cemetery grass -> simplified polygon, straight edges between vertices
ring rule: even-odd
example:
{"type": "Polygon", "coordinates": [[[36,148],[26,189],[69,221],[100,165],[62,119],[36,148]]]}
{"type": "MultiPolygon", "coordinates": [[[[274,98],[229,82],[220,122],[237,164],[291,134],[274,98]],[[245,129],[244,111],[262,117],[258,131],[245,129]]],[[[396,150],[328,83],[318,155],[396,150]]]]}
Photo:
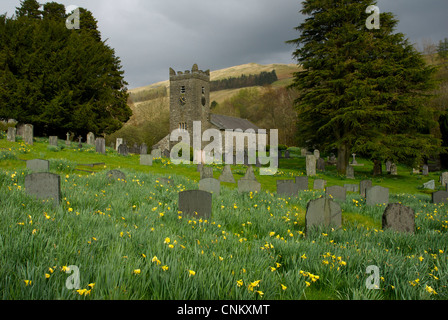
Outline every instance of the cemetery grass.
{"type": "MultiPolygon", "coordinates": [[[[385,206],[367,207],[359,194],[349,193],[346,202],[341,202],[343,226],[340,230],[324,229],[305,230],[305,209],[308,201],[324,195],[322,191],[302,191],[297,198],[287,199],[276,196],[274,178],[257,176],[265,192],[240,195],[225,183],[220,197],[213,200],[213,215],[209,221],[185,216],[177,210],[178,192],[198,188],[199,175],[193,166],[173,166],[166,160],[157,160],[153,167],[142,167],[137,164],[138,157],[120,157],[110,149],[105,157],[89,151],[87,147],[48,151],[45,141],[32,147],[19,143],[9,144],[0,139],[2,151],[0,185],[0,283],[2,299],[94,299],[201,300],[230,299],[238,300],[359,299],[396,299],[400,300],[447,299],[447,254],[448,209],[442,204],[430,204],[428,195],[420,190],[391,194],[391,202],[400,202],[413,208],[416,213],[416,234],[410,235],[381,230],[381,217],[385,206]],[[58,207],[31,198],[24,193],[24,178],[27,172],[21,159],[37,158],[51,159],[51,171],[61,175],[62,204],[58,207]],[[366,268],[371,265],[379,266],[380,272],[379,290],[368,290],[366,268]],[[67,289],[68,269],[71,265],[80,268],[80,290],[67,289]],[[126,175],[128,180],[108,182],[104,171],[119,167],[126,175]],[[79,164],[106,163],[85,169],[96,172],[75,171],[79,164]],[[163,185],[156,179],[161,176],[171,176],[172,186],[163,185]]],[[[301,172],[283,167],[303,159],[294,158],[280,162],[281,168],[277,179],[289,179],[301,172]]],[[[329,185],[349,183],[331,172],[323,175],[329,185]]],[[[411,189],[410,183],[417,184],[416,176],[403,176],[403,190],[411,189]]],[[[389,186],[397,182],[384,177],[380,185],[389,186]]],[[[234,171],[244,170],[237,166],[234,171]]]]}

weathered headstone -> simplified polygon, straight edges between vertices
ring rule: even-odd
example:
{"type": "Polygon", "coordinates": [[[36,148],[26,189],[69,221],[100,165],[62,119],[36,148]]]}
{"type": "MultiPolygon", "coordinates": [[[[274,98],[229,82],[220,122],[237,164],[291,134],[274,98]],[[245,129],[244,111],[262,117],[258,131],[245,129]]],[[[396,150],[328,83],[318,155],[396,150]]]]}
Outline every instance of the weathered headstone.
{"type": "Polygon", "coordinates": [[[23,137],[23,141],[28,144],[31,145],[33,145],[34,142],[34,138],[33,125],[27,124],[24,127],[23,137]]]}
{"type": "Polygon", "coordinates": [[[313,227],[320,227],[318,226],[327,227],[340,228],[342,225],[342,211],[340,205],[336,202],[329,198],[324,197],[319,199],[308,201],[305,218],[306,231],[313,227]]]}
{"type": "Polygon", "coordinates": [[[374,206],[378,204],[383,204],[387,205],[389,202],[389,190],[390,189],[379,186],[374,186],[366,189],[366,204],[370,206],[374,206]]]}
{"type": "Polygon", "coordinates": [[[70,133],[67,133],[66,135],[66,139],[65,144],[68,146],[70,146],[71,142],[70,139],[70,133]]]}
{"type": "Polygon", "coordinates": [[[385,210],[382,217],[382,229],[385,230],[390,229],[399,232],[405,232],[413,234],[415,231],[415,215],[413,209],[398,203],[394,203],[388,205],[385,210]]]}
{"type": "Polygon", "coordinates": [[[213,178],[213,169],[214,168],[210,167],[203,166],[203,167],[200,173],[200,179],[213,178]]]}
{"type": "Polygon", "coordinates": [[[321,171],[325,171],[325,160],[323,158],[319,158],[318,160],[317,158],[317,170],[321,171]]]}
{"type": "Polygon", "coordinates": [[[118,151],[118,149],[121,144],[123,144],[124,140],[123,142],[123,138],[116,138],[116,141],[115,146],[117,153],[118,151]]]}
{"type": "Polygon", "coordinates": [[[95,141],[96,148],[96,152],[99,153],[106,154],[105,139],[103,138],[97,138],[95,141]]]}
{"type": "Polygon", "coordinates": [[[344,187],[340,186],[331,186],[326,188],[326,195],[329,196],[330,196],[334,199],[345,201],[346,199],[346,190],[344,187]]]}
{"type": "Polygon", "coordinates": [[[126,181],[126,176],[122,171],[118,170],[112,170],[108,172],[107,172],[106,176],[107,176],[109,181],[126,181]]]}
{"type": "Polygon", "coordinates": [[[164,158],[170,158],[171,155],[169,150],[168,149],[164,149],[166,150],[163,150],[162,155],[164,158]]]}
{"type": "Polygon", "coordinates": [[[393,175],[398,175],[397,167],[395,163],[392,163],[390,169],[390,174],[393,175]]]}
{"type": "Polygon", "coordinates": [[[148,153],[148,148],[146,144],[144,142],[140,147],[140,154],[145,155],[148,153]]]}
{"type": "Polygon", "coordinates": [[[210,219],[212,212],[212,194],[209,192],[201,190],[191,190],[187,191],[179,192],[178,207],[178,211],[180,211],[184,214],[194,217],[206,219],[210,219]]]}
{"type": "Polygon", "coordinates": [[[443,172],[440,177],[440,183],[443,185],[441,186],[446,186],[448,181],[448,172],[443,172]]]}
{"type": "Polygon", "coordinates": [[[421,171],[417,168],[413,168],[413,174],[419,174],[420,172],[421,171]]]}
{"type": "Polygon", "coordinates": [[[448,203],[448,192],[446,191],[439,191],[432,193],[432,203],[448,203]]]}
{"type": "Polygon", "coordinates": [[[349,179],[355,179],[354,171],[354,167],[350,165],[348,165],[346,169],[346,178],[349,179]]]}
{"type": "Polygon", "coordinates": [[[357,184],[344,184],[344,188],[345,188],[347,192],[358,192],[359,190],[359,185],[357,184]]]}
{"type": "Polygon", "coordinates": [[[366,189],[372,187],[372,181],[370,180],[363,180],[360,182],[359,189],[360,194],[362,197],[366,197],[366,189]]]}
{"type": "Polygon", "coordinates": [[[390,173],[391,171],[391,167],[392,163],[389,159],[387,162],[386,160],[386,169],[387,173],[390,173]]]}
{"type": "Polygon", "coordinates": [[[300,191],[305,190],[309,190],[309,184],[308,177],[306,176],[301,176],[299,177],[295,177],[295,182],[298,186],[298,190],[300,191]]]}
{"type": "Polygon", "coordinates": [[[328,165],[336,165],[337,163],[337,159],[335,155],[333,154],[331,154],[327,162],[328,165]]]}
{"type": "Polygon", "coordinates": [[[166,186],[171,184],[172,183],[171,179],[162,177],[160,177],[156,179],[156,182],[163,186],[166,186]]]}
{"type": "Polygon", "coordinates": [[[356,165],[358,164],[356,160],[356,154],[354,153],[353,155],[352,153],[353,159],[352,161],[351,164],[356,165]]]}
{"type": "Polygon", "coordinates": [[[299,188],[298,184],[296,184],[294,180],[277,180],[277,194],[281,196],[288,197],[296,197],[298,196],[299,188]]]}
{"type": "Polygon", "coordinates": [[[245,175],[242,179],[249,180],[255,180],[256,182],[256,179],[254,171],[252,166],[250,164],[247,169],[245,175]]]}
{"type": "Polygon", "coordinates": [[[58,144],[58,137],[56,136],[50,136],[49,139],[49,145],[52,146],[56,146],[57,148],[58,144]]]}
{"type": "Polygon", "coordinates": [[[200,163],[198,163],[197,166],[197,172],[201,172],[203,167],[204,167],[204,164],[200,163]]]}
{"type": "Polygon", "coordinates": [[[316,157],[313,155],[307,155],[306,158],[306,170],[307,176],[315,176],[316,174],[316,157]]]}
{"type": "Polygon", "coordinates": [[[261,185],[258,181],[254,180],[246,179],[240,179],[238,182],[238,191],[239,193],[248,192],[260,192],[261,190],[261,185]]]}
{"type": "Polygon", "coordinates": [[[78,138],[78,148],[82,149],[81,148],[83,147],[82,143],[82,139],[83,139],[80,135],[78,138]]]}
{"type": "Polygon", "coordinates": [[[318,150],[314,150],[314,153],[313,153],[316,159],[316,160],[320,158],[320,151],[318,150]]]}
{"type": "Polygon", "coordinates": [[[206,191],[211,193],[214,195],[219,196],[220,194],[220,181],[216,179],[212,178],[206,178],[199,181],[199,190],[206,191]]]}
{"type": "Polygon", "coordinates": [[[308,151],[306,150],[308,149],[302,148],[301,151],[301,155],[302,157],[306,157],[308,151]]]}
{"type": "Polygon", "coordinates": [[[87,142],[85,142],[89,145],[95,145],[95,137],[94,133],[90,132],[87,135],[87,142]]]}
{"type": "Polygon", "coordinates": [[[219,181],[224,182],[231,183],[235,183],[235,180],[233,175],[231,169],[230,165],[225,165],[222,172],[221,176],[219,177],[219,181]]]}
{"type": "Polygon", "coordinates": [[[435,189],[435,181],[433,180],[431,180],[423,184],[423,188],[433,190],[435,189]]]}
{"type": "Polygon", "coordinates": [[[12,142],[16,142],[16,135],[17,129],[14,127],[8,127],[7,137],[7,141],[12,142]]]}
{"type": "Polygon", "coordinates": [[[61,197],[60,176],[55,174],[47,173],[33,173],[25,177],[25,189],[26,193],[39,199],[46,200],[53,200],[55,205],[59,205],[61,197]]]}
{"type": "Polygon", "coordinates": [[[152,166],[153,162],[153,160],[152,155],[145,154],[141,154],[140,157],[140,165],[147,166],[152,166]]]}
{"type": "Polygon", "coordinates": [[[120,155],[127,156],[129,151],[129,150],[126,144],[121,144],[118,148],[118,152],[120,155]]]}
{"type": "Polygon", "coordinates": [[[35,172],[49,172],[50,166],[50,164],[48,160],[34,159],[33,160],[29,160],[26,162],[26,166],[28,170],[35,172]]]}
{"type": "Polygon", "coordinates": [[[428,176],[429,174],[429,169],[428,165],[425,164],[424,166],[423,164],[422,171],[423,176],[428,176]]]}
{"type": "Polygon", "coordinates": [[[325,189],[326,181],[322,179],[316,179],[315,181],[314,179],[313,189],[316,190],[323,190],[325,189]]]}
{"type": "Polygon", "coordinates": [[[151,152],[151,153],[153,156],[153,158],[160,158],[162,157],[161,152],[161,150],[159,149],[153,149],[151,152]]]}

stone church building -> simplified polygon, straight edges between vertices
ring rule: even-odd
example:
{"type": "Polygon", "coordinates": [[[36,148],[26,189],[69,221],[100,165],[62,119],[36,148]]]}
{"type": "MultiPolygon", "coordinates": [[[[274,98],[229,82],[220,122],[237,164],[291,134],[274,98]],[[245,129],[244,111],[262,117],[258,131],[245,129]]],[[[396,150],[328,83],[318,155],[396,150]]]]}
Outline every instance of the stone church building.
{"type": "MultiPolygon", "coordinates": [[[[235,152],[236,140],[240,134],[246,137],[245,144],[247,148],[247,138],[256,139],[257,143],[260,136],[258,133],[259,128],[248,120],[229,116],[215,114],[211,113],[210,106],[210,70],[205,71],[199,70],[197,64],[193,64],[192,70],[188,70],[183,72],[177,72],[170,68],[170,133],[177,129],[184,130],[188,132],[190,136],[190,142],[193,143],[193,121],[201,121],[201,137],[205,130],[213,128],[220,130],[223,139],[222,143],[223,153],[225,146],[225,139],[234,138],[233,144],[235,152]],[[225,133],[226,130],[238,130],[239,128],[242,132],[236,132],[231,135],[225,133]],[[247,129],[253,129],[256,134],[245,133],[247,129]]],[[[170,134],[153,147],[164,151],[170,149],[179,142],[170,142],[170,134]]],[[[202,142],[202,150],[211,142],[202,142]]],[[[264,139],[268,139],[264,133],[264,139]]]]}

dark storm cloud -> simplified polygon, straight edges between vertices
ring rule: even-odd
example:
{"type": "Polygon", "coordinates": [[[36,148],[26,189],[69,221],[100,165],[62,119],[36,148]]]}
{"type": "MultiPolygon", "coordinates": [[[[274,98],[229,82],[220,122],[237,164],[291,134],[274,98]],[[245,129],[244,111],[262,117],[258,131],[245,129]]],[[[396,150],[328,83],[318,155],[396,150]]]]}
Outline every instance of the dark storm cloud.
{"type": "MultiPolygon", "coordinates": [[[[300,14],[301,0],[148,0],[55,0],[67,6],[76,5],[86,8],[92,12],[99,22],[99,28],[103,37],[121,59],[126,79],[129,83],[129,88],[144,86],[155,82],[167,80],[169,67],[179,70],[189,69],[196,62],[201,69],[215,70],[251,62],[264,64],[275,63],[295,63],[292,59],[293,46],[284,42],[298,37],[298,33],[293,29],[305,19],[300,14]]],[[[447,0],[379,0],[378,5],[381,11],[394,13],[400,22],[397,31],[405,34],[412,43],[419,43],[424,39],[431,39],[434,43],[448,36],[448,27],[446,15],[448,4],[447,0]]],[[[9,16],[14,13],[15,7],[19,6],[20,0],[2,0],[0,13],[8,12],[9,16]]]]}

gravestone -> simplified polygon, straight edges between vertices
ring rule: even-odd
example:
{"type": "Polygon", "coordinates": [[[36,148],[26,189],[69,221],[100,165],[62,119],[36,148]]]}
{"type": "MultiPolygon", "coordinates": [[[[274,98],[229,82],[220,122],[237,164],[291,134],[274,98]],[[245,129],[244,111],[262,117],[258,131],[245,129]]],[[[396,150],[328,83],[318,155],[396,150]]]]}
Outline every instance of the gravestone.
{"type": "Polygon", "coordinates": [[[141,154],[140,157],[140,165],[147,166],[152,166],[153,161],[152,156],[152,155],[145,154],[141,154]]]}
{"type": "Polygon", "coordinates": [[[317,158],[317,166],[316,164],[317,170],[321,171],[325,171],[325,160],[323,158],[319,158],[318,160],[317,158]]]}
{"type": "Polygon", "coordinates": [[[26,166],[28,170],[35,172],[49,172],[50,166],[50,164],[48,160],[34,159],[33,160],[29,160],[26,162],[26,166]]]}
{"type": "Polygon", "coordinates": [[[366,189],[366,204],[370,206],[374,206],[378,204],[383,204],[387,205],[389,202],[389,190],[390,189],[379,186],[374,186],[366,189]]]}
{"type": "Polygon", "coordinates": [[[291,151],[287,150],[285,152],[285,157],[286,159],[290,159],[290,152],[291,151]]]}
{"type": "Polygon", "coordinates": [[[78,138],[78,148],[82,149],[80,148],[84,147],[82,145],[82,138],[80,135],[78,138]]]}
{"type": "Polygon", "coordinates": [[[153,149],[151,152],[151,153],[154,159],[155,158],[161,158],[162,154],[161,156],[161,150],[159,149],[153,149]]]}
{"type": "Polygon", "coordinates": [[[33,131],[33,125],[27,124],[24,127],[23,137],[23,141],[28,144],[31,145],[33,145],[34,136],[33,131]]]}
{"type": "Polygon", "coordinates": [[[440,183],[443,185],[441,186],[446,186],[448,181],[448,172],[443,172],[440,177],[440,183]]]}
{"type": "Polygon", "coordinates": [[[238,191],[239,193],[250,192],[260,192],[261,190],[261,185],[258,181],[254,180],[246,179],[240,179],[238,182],[238,191]]]}
{"type": "Polygon", "coordinates": [[[212,210],[212,194],[209,192],[201,190],[191,190],[187,191],[179,192],[178,207],[178,211],[181,211],[182,213],[196,218],[209,219],[211,218],[212,210]]]}
{"type": "Polygon", "coordinates": [[[342,225],[342,211],[340,205],[336,202],[329,198],[324,197],[319,199],[308,201],[305,218],[306,231],[313,227],[320,227],[318,226],[327,227],[340,228],[342,225]]]}
{"type": "Polygon", "coordinates": [[[337,164],[337,160],[336,156],[332,153],[329,158],[327,162],[328,165],[335,165],[337,164]]]}
{"type": "Polygon", "coordinates": [[[298,190],[300,191],[305,190],[309,190],[309,184],[308,177],[306,176],[301,176],[299,177],[295,177],[295,182],[298,186],[298,190]]]}
{"type": "Polygon", "coordinates": [[[219,196],[220,194],[220,181],[216,179],[212,178],[207,178],[199,181],[199,190],[206,191],[211,193],[214,195],[219,196]]]}
{"type": "Polygon", "coordinates": [[[121,180],[119,181],[126,181],[126,176],[122,171],[118,170],[112,170],[108,172],[107,173],[106,175],[109,181],[109,182],[121,180]]]}
{"type": "Polygon", "coordinates": [[[211,167],[206,167],[204,165],[200,173],[200,179],[213,178],[213,168],[211,167]]]}
{"type": "Polygon", "coordinates": [[[124,140],[123,142],[123,138],[116,138],[116,141],[115,146],[117,153],[118,151],[118,149],[121,144],[123,144],[124,140]]]}
{"type": "Polygon", "coordinates": [[[355,179],[354,171],[354,167],[350,165],[348,165],[346,169],[346,178],[349,179],[355,179]]]}
{"type": "Polygon", "coordinates": [[[360,194],[362,197],[366,197],[366,189],[372,187],[372,181],[370,180],[362,180],[360,183],[359,190],[360,194]]]}
{"type": "Polygon", "coordinates": [[[315,176],[316,174],[316,157],[313,155],[307,155],[306,158],[306,170],[307,176],[315,176]]]}
{"type": "Polygon", "coordinates": [[[200,163],[198,164],[197,165],[197,172],[201,172],[203,167],[205,166],[201,163],[200,163]]]}
{"type": "Polygon", "coordinates": [[[219,177],[219,181],[224,182],[231,183],[235,183],[235,180],[231,170],[231,166],[229,165],[225,165],[222,172],[221,176],[219,177]]]}
{"type": "Polygon", "coordinates": [[[301,151],[301,155],[302,157],[306,157],[308,151],[306,150],[308,149],[302,148],[301,151]]]}
{"type": "Polygon", "coordinates": [[[247,169],[245,175],[242,179],[249,180],[257,181],[255,175],[254,171],[252,166],[250,164],[247,169]]]}
{"type": "Polygon", "coordinates": [[[164,158],[170,158],[171,155],[169,150],[168,149],[164,149],[166,150],[163,150],[162,155],[164,158]]]}
{"type": "Polygon", "coordinates": [[[397,168],[396,164],[394,163],[392,163],[390,167],[390,174],[393,175],[398,175],[397,168]]]}
{"type": "Polygon", "coordinates": [[[330,196],[334,199],[345,201],[346,199],[346,190],[344,187],[340,186],[331,186],[326,188],[326,195],[329,196],[330,196]]]}
{"type": "Polygon", "coordinates": [[[428,165],[425,164],[424,166],[423,164],[422,171],[423,176],[428,176],[429,174],[429,169],[428,165]]]}
{"type": "Polygon", "coordinates": [[[315,181],[314,179],[313,189],[316,190],[323,190],[325,189],[326,181],[322,179],[316,179],[315,181]]]}
{"type": "Polygon", "coordinates": [[[392,163],[389,159],[387,162],[386,160],[386,169],[387,173],[390,173],[391,171],[391,167],[392,163]]]}
{"type": "Polygon", "coordinates": [[[55,205],[59,205],[61,196],[60,176],[55,174],[49,173],[33,173],[25,177],[25,189],[26,193],[38,199],[45,200],[53,200],[55,205]]]}
{"type": "Polygon", "coordinates": [[[148,148],[146,144],[144,142],[140,147],[140,154],[145,155],[149,154],[148,153],[148,148]]]}
{"type": "Polygon", "coordinates": [[[71,142],[70,139],[70,133],[67,133],[66,135],[66,139],[65,144],[68,146],[70,146],[71,142]]]}
{"type": "Polygon", "coordinates": [[[390,229],[399,232],[405,232],[409,233],[414,234],[415,230],[415,215],[413,209],[398,203],[388,204],[382,216],[382,229],[385,230],[390,229]]]}
{"type": "Polygon", "coordinates": [[[446,191],[439,191],[432,193],[432,203],[448,203],[448,192],[446,191]]]}
{"type": "Polygon", "coordinates": [[[86,143],[89,145],[95,145],[95,137],[94,133],[90,132],[87,134],[87,138],[86,143]]]}
{"type": "Polygon", "coordinates": [[[7,141],[10,142],[16,142],[16,135],[17,129],[14,127],[8,127],[7,137],[7,141]]]}
{"type": "Polygon", "coordinates": [[[344,184],[344,189],[345,187],[346,191],[351,192],[358,192],[359,190],[359,185],[355,184],[344,184]]]}
{"type": "Polygon", "coordinates": [[[423,188],[433,190],[435,189],[435,181],[433,180],[431,180],[423,184],[423,188]]]}
{"type": "Polygon", "coordinates": [[[118,148],[118,152],[120,155],[127,156],[129,151],[127,145],[125,144],[120,144],[120,146],[118,148]]]}
{"type": "Polygon", "coordinates": [[[316,157],[316,160],[320,158],[320,151],[318,150],[314,150],[314,154],[313,152],[315,159],[316,157]]]}
{"type": "Polygon", "coordinates": [[[96,148],[96,152],[99,153],[106,154],[105,139],[103,138],[97,138],[95,141],[96,148]]]}
{"type": "Polygon", "coordinates": [[[280,159],[284,156],[282,154],[282,150],[278,150],[278,159],[280,159]]]}
{"type": "Polygon", "coordinates": [[[277,194],[281,196],[288,197],[298,197],[299,188],[298,184],[296,184],[294,180],[277,180],[277,194]]]}
{"type": "Polygon", "coordinates": [[[413,174],[419,174],[420,172],[421,171],[417,168],[413,168],[413,174]]]}
{"type": "Polygon", "coordinates": [[[162,177],[156,179],[156,183],[158,183],[162,186],[170,185],[172,183],[171,179],[166,178],[162,177]]]}
{"type": "Polygon", "coordinates": [[[358,164],[356,160],[356,154],[354,153],[353,155],[352,153],[353,159],[352,161],[351,164],[356,165],[358,164]]]}
{"type": "Polygon", "coordinates": [[[58,137],[56,136],[50,136],[49,139],[49,145],[52,146],[56,146],[57,148],[58,144],[58,137]]]}

